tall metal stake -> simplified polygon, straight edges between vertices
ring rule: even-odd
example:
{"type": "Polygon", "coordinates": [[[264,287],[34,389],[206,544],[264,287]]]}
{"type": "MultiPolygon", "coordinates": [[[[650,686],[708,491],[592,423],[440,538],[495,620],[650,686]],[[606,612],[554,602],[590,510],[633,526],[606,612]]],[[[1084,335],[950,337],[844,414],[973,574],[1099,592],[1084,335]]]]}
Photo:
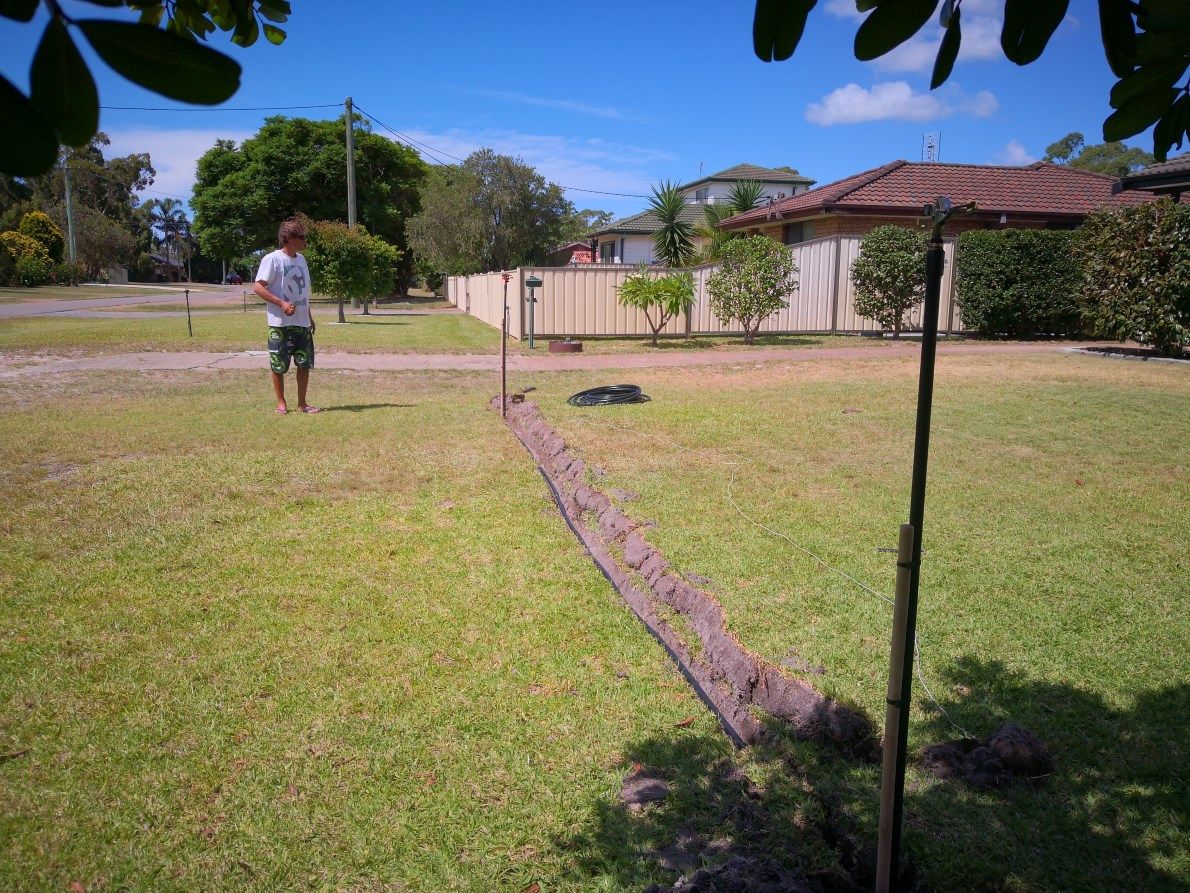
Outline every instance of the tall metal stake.
{"type": "Polygon", "coordinates": [[[187,316],[188,334],[189,337],[193,337],[191,317],[189,294],[190,294],[190,290],[188,288],[184,290],[187,316]]]}
{"type": "MultiPolygon", "coordinates": [[[[894,741],[893,728],[886,726],[884,741],[885,754],[882,790],[876,890],[880,893],[894,893],[899,889],[901,840],[908,727],[910,708],[924,515],[925,496],[941,284],[944,266],[943,227],[954,213],[974,210],[974,203],[956,210],[949,198],[940,197],[933,203],[925,206],[925,214],[933,223],[925,260],[926,286],[922,324],[923,330],[910,501],[909,524],[902,527],[901,540],[912,539],[908,560],[902,551],[898,553],[898,590],[901,585],[901,571],[908,570],[907,591],[902,603],[895,610],[898,617],[904,617],[903,630],[899,635],[894,627],[894,646],[900,644],[899,655],[894,653],[891,661],[887,721],[895,721],[895,754],[887,754],[894,741]],[[899,668],[899,681],[892,678],[899,668]],[[894,693],[894,682],[899,682],[898,690],[894,693]],[[887,774],[892,769],[891,785],[887,774]]],[[[898,603],[903,600],[899,590],[898,603]]]]}
{"type": "Polygon", "coordinates": [[[511,274],[503,272],[503,299],[504,303],[502,321],[501,362],[501,417],[506,417],[507,402],[506,395],[506,370],[507,340],[509,320],[509,310],[507,297],[508,291],[508,284],[511,278],[511,274]]]}

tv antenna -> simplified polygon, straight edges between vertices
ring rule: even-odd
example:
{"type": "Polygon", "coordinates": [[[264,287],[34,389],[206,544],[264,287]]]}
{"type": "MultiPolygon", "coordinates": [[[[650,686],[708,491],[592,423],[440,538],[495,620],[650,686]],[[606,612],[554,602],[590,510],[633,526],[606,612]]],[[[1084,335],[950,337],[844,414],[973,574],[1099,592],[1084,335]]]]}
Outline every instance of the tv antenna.
{"type": "Polygon", "coordinates": [[[941,132],[931,132],[923,134],[922,151],[922,161],[935,163],[940,160],[941,132]]]}

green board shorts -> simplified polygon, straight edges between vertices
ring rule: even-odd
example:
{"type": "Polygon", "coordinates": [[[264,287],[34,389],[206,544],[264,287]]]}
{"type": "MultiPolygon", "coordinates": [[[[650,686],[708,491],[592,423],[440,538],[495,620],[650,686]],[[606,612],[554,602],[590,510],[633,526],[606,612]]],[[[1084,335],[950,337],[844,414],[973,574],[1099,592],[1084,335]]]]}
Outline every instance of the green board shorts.
{"type": "Polygon", "coordinates": [[[269,326],[268,347],[270,367],[273,372],[282,375],[288,371],[291,361],[300,369],[310,369],[314,368],[315,351],[312,331],[309,327],[293,326],[269,326]]]}

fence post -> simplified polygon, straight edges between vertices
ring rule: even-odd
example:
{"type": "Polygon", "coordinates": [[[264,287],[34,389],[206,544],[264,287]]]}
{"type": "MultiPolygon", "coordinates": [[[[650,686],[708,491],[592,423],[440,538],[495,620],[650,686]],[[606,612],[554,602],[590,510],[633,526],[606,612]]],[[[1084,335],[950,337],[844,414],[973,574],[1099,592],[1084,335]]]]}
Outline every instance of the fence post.
{"type": "Polygon", "coordinates": [[[834,255],[831,315],[831,334],[837,334],[838,328],[838,313],[840,278],[840,269],[842,265],[841,248],[841,236],[836,234],[834,255]]]}

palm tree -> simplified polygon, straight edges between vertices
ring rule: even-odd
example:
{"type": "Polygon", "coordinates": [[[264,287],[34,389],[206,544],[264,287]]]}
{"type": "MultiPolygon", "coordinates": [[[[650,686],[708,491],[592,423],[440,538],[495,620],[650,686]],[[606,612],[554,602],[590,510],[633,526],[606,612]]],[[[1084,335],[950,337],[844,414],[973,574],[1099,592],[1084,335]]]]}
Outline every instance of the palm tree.
{"type": "Polygon", "coordinates": [[[661,227],[653,235],[655,253],[666,266],[676,268],[688,265],[694,256],[693,226],[680,218],[686,206],[686,201],[677,184],[667,180],[652,189],[652,197],[649,202],[649,209],[661,222],[661,227]]]}
{"type": "Polygon", "coordinates": [[[704,208],[705,221],[697,228],[696,234],[705,241],[699,260],[709,263],[718,259],[721,248],[728,241],[739,236],[738,234],[720,229],[719,224],[728,218],[760,206],[764,195],[763,183],[753,180],[741,180],[735,182],[729,192],[726,202],[719,204],[707,204],[704,208]]]}
{"type": "MultiPolygon", "coordinates": [[[[189,233],[189,221],[180,201],[170,198],[151,200],[148,204],[150,224],[154,231],[160,231],[167,264],[171,263],[171,245],[178,242],[183,232],[189,233]]],[[[177,251],[178,261],[180,268],[180,251],[177,251]]]]}

